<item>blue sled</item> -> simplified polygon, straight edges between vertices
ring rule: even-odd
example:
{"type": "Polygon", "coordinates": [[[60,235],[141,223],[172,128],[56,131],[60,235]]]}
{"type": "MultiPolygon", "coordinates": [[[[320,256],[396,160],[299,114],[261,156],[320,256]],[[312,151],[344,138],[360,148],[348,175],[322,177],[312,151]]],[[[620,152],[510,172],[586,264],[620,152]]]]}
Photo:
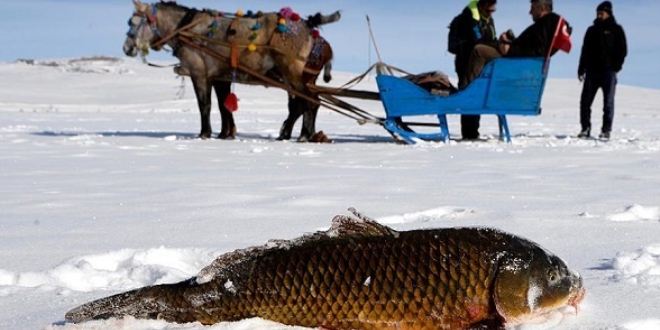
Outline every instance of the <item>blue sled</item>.
{"type": "Polygon", "coordinates": [[[443,96],[432,94],[404,78],[381,74],[376,78],[379,91],[386,113],[384,127],[393,135],[411,144],[419,140],[438,140],[449,141],[449,132],[446,116],[448,114],[486,115],[490,114],[497,115],[499,123],[500,139],[511,141],[506,115],[539,115],[541,111],[540,104],[547,77],[547,68],[544,68],[546,58],[499,58],[487,63],[480,76],[463,90],[447,96],[443,96]],[[440,124],[409,123],[403,122],[402,116],[436,115],[440,124]],[[418,133],[409,128],[414,125],[439,126],[441,132],[431,133],[418,133]]]}

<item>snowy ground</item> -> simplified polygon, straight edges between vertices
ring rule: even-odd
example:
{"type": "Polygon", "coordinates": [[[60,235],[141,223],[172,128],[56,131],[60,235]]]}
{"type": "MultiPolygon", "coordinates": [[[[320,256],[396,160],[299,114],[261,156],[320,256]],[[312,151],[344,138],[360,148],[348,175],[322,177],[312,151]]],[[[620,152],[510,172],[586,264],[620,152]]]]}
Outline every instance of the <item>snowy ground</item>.
{"type": "MultiPolygon", "coordinates": [[[[180,325],[130,319],[92,322],[80,325],[64,324],[64,312],[90,300],[140,286],[177,281],[192,276],[221,253],[264,243],[271,238],[292,238],[327,227],[332,217],[352,206],[398,230],[454,226],[492,226],[532,239],[557,254],[584,276],[587,295],[579,314],[544,324],[522,326],[518,329],[601,329],[634,330],[660,329],[660,158],[659,91],[619,85],[612,141],[577,140],[579,85],[575,80],[549,80],[540,117],[509,117],[513,144],[498,142],[495,117],[483,117],[481,133],[490,139],[484,142],[421,143],[415,146],[395,144],[385,130],[375,125],[362,125],[328,110],[322,110],[316,125],[335,141],[331,144],[308,144],[274,141],[285,114],[285,93],[271,88],[237,86],[239,139],[230,141],[196,139],[200,120],[189,81],[185,81],[183,98],[179,97],[181,82],[170,70],[147,67],[138,61],[106,59],[0,63],[0,314],[0,329],[263,329],[282,330],[291,328],[257,319],[205,327],[198,324],[180,325]]],[[[353,101],[376,115],[382,115],[382,104],[372,101],[353,101]]],[[[600,127],[601,102],[594,105],[593,126],[600,127]]],[[[335,86],[358,74],[335,73],[335,86]]],[[[453,134],[459,134],[458,117],[449,119],[453,134]]],[[[375,89],[372,78],[359,88],[375,89]]],[[[219,115],[213,112],[213,125],[219,129],[219,115]]]]}

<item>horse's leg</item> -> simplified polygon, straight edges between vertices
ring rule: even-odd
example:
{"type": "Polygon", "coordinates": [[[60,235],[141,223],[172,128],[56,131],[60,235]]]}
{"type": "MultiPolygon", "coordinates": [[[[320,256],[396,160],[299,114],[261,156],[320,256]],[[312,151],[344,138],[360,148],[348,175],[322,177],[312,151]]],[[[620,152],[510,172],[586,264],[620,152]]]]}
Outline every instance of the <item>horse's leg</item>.
{"type": "Polygon", "coordinates": [[[210,120],[211,100],[211,85],[206,78],[201,78],[192,76],[192,80],[193,86],[196,96],[200,113],[201,121],[201,129],[199,137],[203,139],[207,139],[211,137],[212,131],[210,120]]]}
{"type": "MultiPolygon", "coordinates": [[[[316,104],[306,100],[300,99],[299,104],[300,110],[302,113],[303,118],[300,136],[298,141],[309,141],[313,136],[316,132],[315,127],[315,123],[320,104],[316,104]]],[[[318,96],[314,95],[313,94],[312,98],[319,100],[318,96]]]]}
{"type": "Polygon", "coordinates": [[[231,83],[226,82],[222,81],[214,81],[213,86],[217,97],[221,119],[221,131],[218,136],[219,139],[235,139],[237,131],[233,115],[224,105],[225,100],[231,92],[231,83]]]}
{"type": "Polygon", "coordinates": [[[286,119],[283,123],[280,132],[279,136],[276,140],[288,140],[291,138],[292,132],[294,125],[297,120],[302,114],[300,110],[301,107],[299,105],[303,100],[290,94],[288,96],[288,115],[286,119]]]}

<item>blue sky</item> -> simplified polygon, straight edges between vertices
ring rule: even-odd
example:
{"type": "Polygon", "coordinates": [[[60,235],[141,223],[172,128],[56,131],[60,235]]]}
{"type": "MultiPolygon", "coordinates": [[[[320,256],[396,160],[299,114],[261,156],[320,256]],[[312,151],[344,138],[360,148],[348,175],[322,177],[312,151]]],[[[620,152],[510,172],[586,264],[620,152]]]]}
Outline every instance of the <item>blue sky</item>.
{"type": "MultiPolygon", "coordinates": [[[[453,75],[453,56],[446,52],[447,24],[466,4],[467,0],[410,0],[350,0],[312,1],[307,0],[269,1],[246,0],[233,2],[201,0],[185,0],[178,3],[191,7],[216,9],[229,12],[253,10],[276,11],[287,5],[304,16],[320,11],[324,13],[341,10],[343,15],[341,21],[324,27],[322,33],[334,46],[336,70],[361,73],[377,60],[374,48],[370,46],[366,15],[369,15],[378,48],[384,62],[413,73],[437,70],[453,75]]],[[[2,0],[0,6],[0,61],[13,61],[19,58],[50,59],[100,55],[123,56],[121,48],[127,29],[126,21],[134,9],[131,0],[2,0]]],[[[660,89],[660,67],[656,59],[660,57],[660,38],[658,34],[657,16],[660,11],[660,2],[652,0],[613,0],[614,15],[624,28],[628,37],[629,55],[618,79],[621,84],[660,89]]],[[[553,57],[549,76],[557,78],[575,78],[577,88],[577,65],[584,33],[595,17],[595,9],[600,1],[555,0],[555,11],[565,17],[573,27],[573,51],[569,54],[559,53],[553,57]]],[[[519,33],[532,22],[528,13],[529,1],[523,0],[509,1],[501,0],[494,17],[498,33],[510,28],[519,33]]],[[[176,60],[167,53],[151,53],[150,58],[154,60],[176,60]]]]}

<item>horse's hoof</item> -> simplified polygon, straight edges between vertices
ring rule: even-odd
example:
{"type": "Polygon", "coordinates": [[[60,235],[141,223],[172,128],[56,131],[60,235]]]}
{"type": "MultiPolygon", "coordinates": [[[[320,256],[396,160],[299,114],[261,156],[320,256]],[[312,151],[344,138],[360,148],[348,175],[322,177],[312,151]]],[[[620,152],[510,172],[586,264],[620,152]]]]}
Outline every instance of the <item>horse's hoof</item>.
{"type": "Polygon", "coordinates": [[[306,139],[308,141],[306,142],[321,143],[332,143],[333,141],[325,135],[323,131],[319,131],[319,132],[313,134],[310,138],[306,139]]]}
{"type": "Polygon", "coordinates": [[[220,134],[216,137],[219,139],[224,140],[232,140],[236,139],[236,136],[234,135],[224,134],[220,134]]]}
{"type": "Polygon", "coordinates": [[[211,138],[211,134],[206,133],[202,133],[198,135],[198,139],[199,138],[203,140],[206,140],[211,138]]]}

